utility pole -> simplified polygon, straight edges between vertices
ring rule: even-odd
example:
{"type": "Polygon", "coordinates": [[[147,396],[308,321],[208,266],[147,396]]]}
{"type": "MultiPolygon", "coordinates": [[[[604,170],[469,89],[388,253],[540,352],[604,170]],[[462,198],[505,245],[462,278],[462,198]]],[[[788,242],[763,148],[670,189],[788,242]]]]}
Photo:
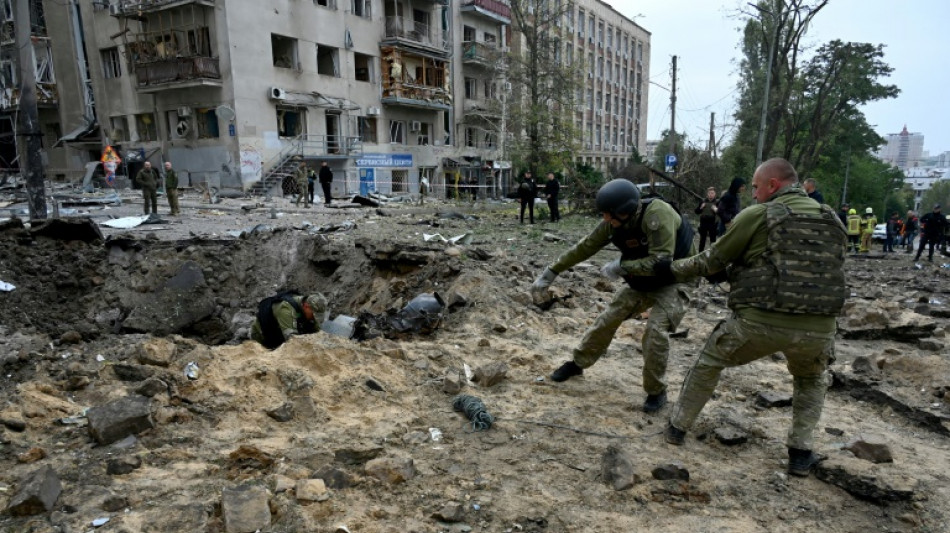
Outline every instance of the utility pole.
{"type": "Polygon", "coordinates": [[[850,146],[847,155],[845,176],[841,203],[847,203],[847,191],[849,178],[850,164],[851,157],[850,156],[850,146]]]}
{"type": "Polygon", "coordinates": [[[714,160],[717,158],[716,149],[716,143],[714,130],[715,124],[715,112],[711,112],[710,120],[709,133],[709,139],[707,149],[707,151],[714,160]]]}
{"type": "MultiPolygon", "coordinates": [[[[754,4],[750,4],[761,12],[769,14],[775,27],[775,31],[771,35],[769,51],[768,65],[766,73],[765,87],[758,136],[756,159],[756,168],[762,163],[768,106],[771,84],[771,75],[773,67],[776,43],[781,29],[780,20],[781,4],[776,3],[771,10],[766,10],[754,4]]],[[[760,18],[760,20],[764,27],[764,18],[760,18]]]]}
{"type": "Polygon", "coordinates": [[[676,85],[677,57],[675,54],[672,58],[672,78],[671,95],[670,99],[671,103],[671,112],[670,135],[671,144],[670,153],[676,156],[676,146],[677,148],[675,125],[676,99],[676,85]]]}
{"type": "Polygon", "coordinates": [[[36,97],[35,62],[35,53],[31,37],[32,31],[30,0],[17,0],[15,14],[15,41],[19,52],[18,59],[20,85],[19,90],[17,135],[20,139],[18,145],[20,173],[25,179],[27,191],[30,220],[47,219],[45,191],[45,178],[41,155],[41,144],[36,97]]]}

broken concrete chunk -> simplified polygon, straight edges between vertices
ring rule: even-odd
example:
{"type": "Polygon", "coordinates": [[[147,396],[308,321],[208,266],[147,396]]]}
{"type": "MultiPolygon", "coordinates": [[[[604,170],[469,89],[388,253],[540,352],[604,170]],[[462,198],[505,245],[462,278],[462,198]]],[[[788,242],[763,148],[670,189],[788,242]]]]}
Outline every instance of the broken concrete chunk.
{"type": "Polygon", "coordinates": [[[154,370],[148,366],[119,363],[112,364],[113,371],[119,380],[127,382],[137,382],[146,380],[153,375],[154,370]]]}
{"type": "Polygon", "coordinates": [[[295,413],[293,404],[289,403],[285,403],[275,409],[267,410],[266,414],[273,419],[279,422],[287,422],[293,420],[295,413]]]}
{"type": "Polygon", "coordinates": [[[861,435],[846,445],[844,449],[851,451],[857,458],[866,460],[875,463],[889,463],[893,462],[893,456],[888,445],[882,436],[876,435],[861,435]]]}
{"type": "Polygon", "coordinates": [[[142,364],[164,367],[168,367],[178,351],[175,343],[165,339],[149,339],[142,344],[139,348],[138,360],[142,364]]]}
{"type": "Polygon", "coordinates": [[[438,512],[433,513],[432,517],[437,520],[448,523],[457,523],[463,521],[465,508],[462,504],[455,502],[446,503],[438,512]]]}
{"type": "Polygon", "coordinates": [[[168,391],[168,385],[163,380],[153,377],[144,381],[135,391],[138,394],[147,397],[152,397],[164,393],[168,391]]]}
{"type": "Polygon", "coordinates": [[[101,507],[104,511],[111,512],[117,512],[128,507],[130,503],[126,497],[114,495],[106,498],[103,502],[101,507]]]}
{"type": "Polygon", "coordinates": [[[772,391],[759,391],[756,396],[756,404],[761,407],[770,408],[788,407],[792,405],[792,394],[772,391]]]}
{"type": "Polygon", "coordinates": [[[155,427],[151,415],[149,398],[135,395],[116,400],[107,404],[91,408],[87,411],[88,427],[91,436],[101,445],[109,444],[127,436],[155,427]]]}
{"type": "Polygon", "coordinates": [[[326,501],[330,497],[324,480],[320,479],[303,479],[297,481],[295,487],[295,494],[298,501],[308,502],[319,501],[326,501]]]}
{"type": "Polygon", "coordinates": [[[617,491],[628,489],[640,481],[638,476],[634,471],[633,461],[626,453],[617,446],[611,445],[602,456],[601,463],[602,478],[607,485],[617,491]]]}
{"type": "Polygon", "coordinates": [[[222,512],[226,533],[253,533],[269,526],[271,521],[268,493],[264,487],[245,485],[230,489],[224,489],[222,493],[222,512]]]}
{"type": "Polygon", "coordinates": [[[397,484],[405,482],[415,477],[416,472],[412,458],[388,457],[371,460],[365,464],[365,470],[366,474],[389,484],[397,484]]]}
{"type": "Polygon", "coordinates": [[[350,487],[353,483],[349,475],[345,471],[329,466],[325,466],[313,472],[312,477],[322,479],[328,488],[335,489],[344,489],[350,487]]]}
{"type": "Polygon", "coordinates": [[[365,463],[379,456],[383,451],[383,447],[359,448],[347,448],[339,449],[334,452],[334,457],[337,462],[350,465],[357,465],[365,463]]]}
{"type": "Polygon", "coordinates": [[[29,516],[51,511],[60,494],[62,489],[60,480],[56,472],[50,466],[44,466],[27,477],[20,485],[16,493],[10,501],[7,510],[12,516],[29,516]]]}
{"type": "Polygon", "coordinates": [[[689,471],[680,463],[674,462],[672,463],[663,464],[654,468],[651,473],[654,478],[658,480],[676,480],[689,481],[690,476],[689,471]]]}
{"type": "Polygon", "coordinates": [[[22,419],[10,417],[0,417],[0,423],[8,429],[14,432],[21,432],[25,431],[26,427],[26,423],[22,419]]]}
{"type": "Polygon", "coordinates": [[[475,375],[473,380],[483,387],[490,387],[505,380],[509,368],[506,363],[498,361],[478,367],[475,371],[475,375]]]}
{"type": "Polygon", "coordinates": [[[918,347],[924,351],[939,352],[943,350],[945,346],[943,342],[935,338],[926,338],[918,340],[918,347]]]}
{"type": "Polygon", "coordinates": [[[461,392],[464,383],[462,379],[461,374],[457,369],[449,369],[443,378],[442,387],[442,391],[450,395],[455,395],[461,392]]]}
{"type": "Polygon", "coordinates": [[[120,457],[108,460],[107,463],[107,474],[112,475],[125,475],[141,467],[143,461],[137,456],[131,456],[127,457],[120,457]]]}
{"type": "Polygon", "coordinates": [[[859,374],[873,376],[880,376],[880,370],[876,363],[872,362],[870,358],[866,356],[858,356],[852,363],[852,370],[855,374],[859,374]]]}
{"type": "Polygon", "coordinates": [[[903,474],[887,470],[883,467],[854,458],[836,456],[820,463],[815,469],[815,476],[822,481],[835,485],[858,497],[876,502],[893,501],[905,501],[913,499],[916,490],[917,482],[903,474]]]}
{"type": "Polygon", "coordinates": [[[714,430],[714,434],[717,440],[724,445],[731,446],[743,444],[748,441],[748,434],[743,430],[731,427],[719,427],[714,430]]]}

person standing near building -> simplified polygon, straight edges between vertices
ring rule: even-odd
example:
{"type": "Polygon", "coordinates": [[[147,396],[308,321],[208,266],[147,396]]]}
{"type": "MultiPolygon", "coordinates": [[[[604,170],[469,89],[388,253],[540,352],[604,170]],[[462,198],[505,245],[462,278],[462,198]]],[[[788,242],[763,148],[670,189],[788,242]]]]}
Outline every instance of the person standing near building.
{"type": "Polygon", "coordinates": [[[307,187],[310,205],[314,204],[316,176],[316,171],[311,168],[308,171],[308,176],[307,187]]]}
{"type": "Polygon", "coordinates": [[[860,247],[861,229],[862,225],[860,216],[855,209],[850,209],[847,219],[846,229],[848,240],[848,249],[853,253],[858,253],[860,247]]]}
{"type": "Polygon", "coordinates": [[[167,199],[170,209],[170,215],[175,216],[180,215],[179,202],[179,196],[178,189],[179,183],[176,171],[172,169],[172,162],[165,161],[164,165],[165,173],[165,187],[167,199]]]}
{"type": "Polygon", "coordinates": [[[642,383],[647,396],[642,408],[645,413],[655,413],[667,403],[665,375],[669,353],[669,333],[675,331],[685,314],[689,300],[684,286],[677,284],[659,285],[653,271],[653,264],[665,258],[687,257],[693,253],[693,231],[686,220],[661,198],[641,199],[639,189],[629,180],[615,179],[602,186],[596,197],[596,205],[603,218],[590,234],[577,243],[543,271],[533,284],[532,291],[535,301],[543,300],[551,284],[560,273],[587,259],[611,243],[619,249],[622,256],[603,266],[602,273],[610,279],[623,279],[626,283],[587,331],[573,352],[573,358],[551,373],[551,381],[561,382],[580,375],[606,352],[617,330],[623,322],[649,309],[650,313],[642,339],[643,366],[642,383]]]}
{"type": "Polygon", "coordinates": [[[520,223],[524,224],[524,213],[527,206],[529,213],[529,223],[534,224],[533,212],[535,200],[537,196],[537,186],[530,170],[525,173],[518,190],[518,195],[520,202],[520,223]]]}
{"type": "Polygon", "coordinates": [[[747,364],[781,351],[793,380],[792,423],[786,441],[789,459],[788,474],[806,477],[820,458],[813,452],[815,428],[821,416],[827,383],[826,371],[835,354],[836,320],[848,294],[844,271],[846,233],[835,212],[807,197],[800,185],[794,168],[787,160],[776,158],[765,162],[757,168],[752,181],[754,197],[758,203],[744,210],[735,218],[733,227],[706,252],[682,260],[658,262],[654,269],[659,278],[679,282],[726,272],[730,283],[729,306],[733,315],[717,325],[685,380],[665,434],[668,444],[682,445],[689,430],[712,395],[725,368],[747,364]]]}
{"type": "Polygon", "coordinates": [[[849,203],[842,203],[839,211],[838,216],[843,226],[847,227],[847,220],[849,215],[850,207],[849,203]]]}
{"type": "Polygon", "coordinates": [[[306,208],[310,208],[310,203],[307,190],[308,176],[306,162],[300,157],[296,155],[296,161],[298,161],[298,167],[294,173],[298,194],[295,202],[295,206],[299,206],[302,199],[306,208]]]}
{"type": "Polygon", "coordinates": [[[745,181],[741,178],[735,178],[732,181],[726,193],[722,195],[717,205],[720,222],[718,232],[720,236],[724,234],[731,224],[734,217],[739,213],[741,206],[739,195],[745,190],[745,181]]]}
{"type": "Polygon", "coordinates": [[[899,236],[901,223],[900,222],[898,213],[895,211],[887,221],[886,224],[885,242],[884,240],[883,251],[886,253],[890,253],[894,252],[893,246],[895,241],[899,236]]]}
{"type": "Polygon", "coordinates": [[[559,196],[560,184],[553,172],[548,172],[544,192],[550,212],[550,222],[558,222],[560,219],[558,201],[559,203],[559,196]]]}
{"type": "Polygon", "coordinates": [[[928,260],[933,262],[934,248],[939,245],[943,237],[944,227],[947,223],[946,218],[941,214],[941,204],[935,204],[931,212],[920,218],[921,232],[920,243],[914,261],[918,261],[925,247],[929,245],[929,255],[928,260]]]}
{"type": "Polygon", "coordinates": [[[860,252],[865,253],[870,252],[871,248],[873,232],[878,222],[872,207],[866,207],[865,214],[861,222],[861,243],[860,252]]]}
{"type": "Polygon", "coordinates": [[[804,180],[803,185],[804,189],[808,196],[816,201],[820,204],[824,204],[825,203],[821,192],[817,190],[817,185],[815,179],[809,178],[804,180]]]}
{"type": "Polygon", "coordinates": [[[333,179],[333,173],[329,166],[327,161],[322,161],[318,178],[324,195],[324,206],[330,206],[332,199],[331,190],[331,186],[333,179]]]}
{"type": "Polygon", "coordinates": [[[718,231],[717,224],[717,214],[718,210],[716,198],[716,191],[714,187],[708,187],[706,193],[706,199],[700,202],[695,211],[699,218],[699,230],[700,240],[699,251],[702,252],[705,248],[706,240],[708,235],[710,244],[715,243],[718,231]]]}
{"type": "Polygon", "coordinates": [[[159,176],[149,161],[146,161],[143,167],[136,175],[135,181],[142,189],[144,204],[144,214],[148,216],[151,212],[157,215],[157,190],[159,182],[159,176]]]}
{"type": "Polygon", "coordinates": [[[919,231],[919,221],[914,211],[910,210],[907,213],[904,228],[904,244],[906,248],[906,253],[914,253],[914,243],[919,231]]]}

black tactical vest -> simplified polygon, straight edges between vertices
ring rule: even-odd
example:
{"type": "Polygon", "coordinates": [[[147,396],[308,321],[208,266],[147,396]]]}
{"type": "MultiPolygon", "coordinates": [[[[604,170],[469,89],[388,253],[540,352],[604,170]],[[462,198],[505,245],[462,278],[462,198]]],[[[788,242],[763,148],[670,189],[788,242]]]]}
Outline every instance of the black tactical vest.
{"type": "MultiPolygon", "coordinates": [[[[621,261],[641,259],[649,255],[649,247],[647,235],[642,229],[642,222],[646,209],[657,198],[648,198],[642,200],[637,216],[633,222],[614,229],[610,240],[621,252],[621,261]]],[[[685,217],[677,211],[680,216],[680,226],[677,231],[674,254],[673,259],[680,259],[689,256],[694,235],[693,228],[685,217]]],[[[644,292],[659,289],[656,276],[642,276],[626,275],[622,277],[632,289],[644,292]]]]}
{"type": "Polygon", "coordinates": [[[733,308],[738,305],[787,313],[838,316],[848,295],[843,268],[847,234],[831,207],[823,205],[820,214],[813,215],[794,213],[784,203],[768,202],[766,213],[767,220],[768,242],[766,251],[749,265],[737,265],[729,271],[730,285],[729,307],[733,308]]]}
{"type": "Polygon", "coordinates": [[[261,344],[270,349],[275,349],[284,343],[283,333],[277,321],[273,315],[273,305],[283,301],[289,303],[294,309],[296,316],[296,327],[299,334],[313,333],[317,332],[315,321],[309,321],[304,316],[302,307],[293,296],[301,296],[299,292],[292,289],[264,299],[259,303],[257,317],[264,340],[261,344]]]}

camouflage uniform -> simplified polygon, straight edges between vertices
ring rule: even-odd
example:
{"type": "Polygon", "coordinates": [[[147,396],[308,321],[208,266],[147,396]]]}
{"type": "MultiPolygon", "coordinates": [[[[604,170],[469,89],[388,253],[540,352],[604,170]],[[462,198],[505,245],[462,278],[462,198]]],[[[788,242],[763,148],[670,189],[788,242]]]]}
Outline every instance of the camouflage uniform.
{"type": "Polygon", "coordinates": [[[812,450],[814,429],[821,415],[826,385],[825,371],[834,358],[835,316],[846,295],[842,266],[845,252],[846,232],[837,216],[829,208],[826,212],[813,200],[809,199],[798,185],[781,188],[768,202],[748,207],[737,216],[730,230],[706,251],[690,258],[673,262],[672,270],[679,281],[721,272],[728,264],[731,287],[729,303],[734,315],[717,325],[684,382],[671,422],[677,429],[688,430],[712,395],[723,368],[742,365],[780,351],[786,355],[788,369],[793,376],[793,422],[786,441],[789,448],[812,450]],[[770,234],[768,210],[780,204],[807,221],[783,226],[770,234]],[[811,251],[788,246],[783,250],[769,247],[784,236],[792,233],[808,235],[803,241],[814,247],[811,251]],[[819,213],[826,213],[825,226],[816,226],[819,213]],[[782,279],[774,276],[776,262],[783,273],[782,279]],[[771,278],[763,273],[773,272],[771,278]]]}
{"type": "MultiPolygon", "coordinates": [[[[291,304],[285,301],[280,301],[272,305],[271,309],[285,341],[289,340],[292,336],[298,334],[298,322],[302,317],[291,304]]],[[[327,319],[328,305],[325,297],[321,294],[306,296],[294,296],[293,300],[300,306],[306,301],[310,303],[313,310],[316,329],[327,319]]],[[[259,319],[255,319],[251,329],[251,338],[264,345],[264,336],[259,319]]]]}
{"type": "MultiPolygon", "coordinates": [[[[605,353],[622,322],[652,308],[642,340],[642,350],[644,358],[643,387],[647,395],[659,395],[667,389],[664,379],[669,351],[669,333],[674,331],[684,316],[689,299],[683,285],[675,284],[648,291],[640,291],[624,286],[615,296],[607,308],[596,320],[573,351],[574,362],[582,368],[590,367],[605,353]]],[[[650,254],[640,259],[621,261],[621,267],[628,276],[653,276],[653,265],[659,258],[673,258],[677,230],[681,223],[680,215],[668,204],[660,200],[653,200],[646,208],[641,223],[641,228],[647,239],[650,254]]],[[[590,234],[561,256],[550,268],[554,273],[560,273],[587,259],[609,244],[616,230],[603,220],[590,234]]],[[[621,229],[635,224],[641,218],[635,214],[629,218],[621,229]]]]}
{"type": "Polygon", "coordinates": [[[167,169],[165,173],[165,186],[166,194],[170,209],[170,215],[180,215],[178,187],[179,183],[176,171],[172,169],[167,169]]]}
{"type": "Polygon", "coordinates": [[[159,177],[157,171],[152,167],[143,168],[137,174],[135,179],[141,188],[143,194],[144,206],[144,214],[157,213],[157,190],[159,182],[159,177]]]}
{"type": "Polygon", "coordinates": [[[298,192],[298,196],[295,202],[295,205],[299,205],[302,199],[306,208],[310,206],[310,201],[308,191],[308,175],[306,167],[302,162],[294,174],[298,192]]]}

